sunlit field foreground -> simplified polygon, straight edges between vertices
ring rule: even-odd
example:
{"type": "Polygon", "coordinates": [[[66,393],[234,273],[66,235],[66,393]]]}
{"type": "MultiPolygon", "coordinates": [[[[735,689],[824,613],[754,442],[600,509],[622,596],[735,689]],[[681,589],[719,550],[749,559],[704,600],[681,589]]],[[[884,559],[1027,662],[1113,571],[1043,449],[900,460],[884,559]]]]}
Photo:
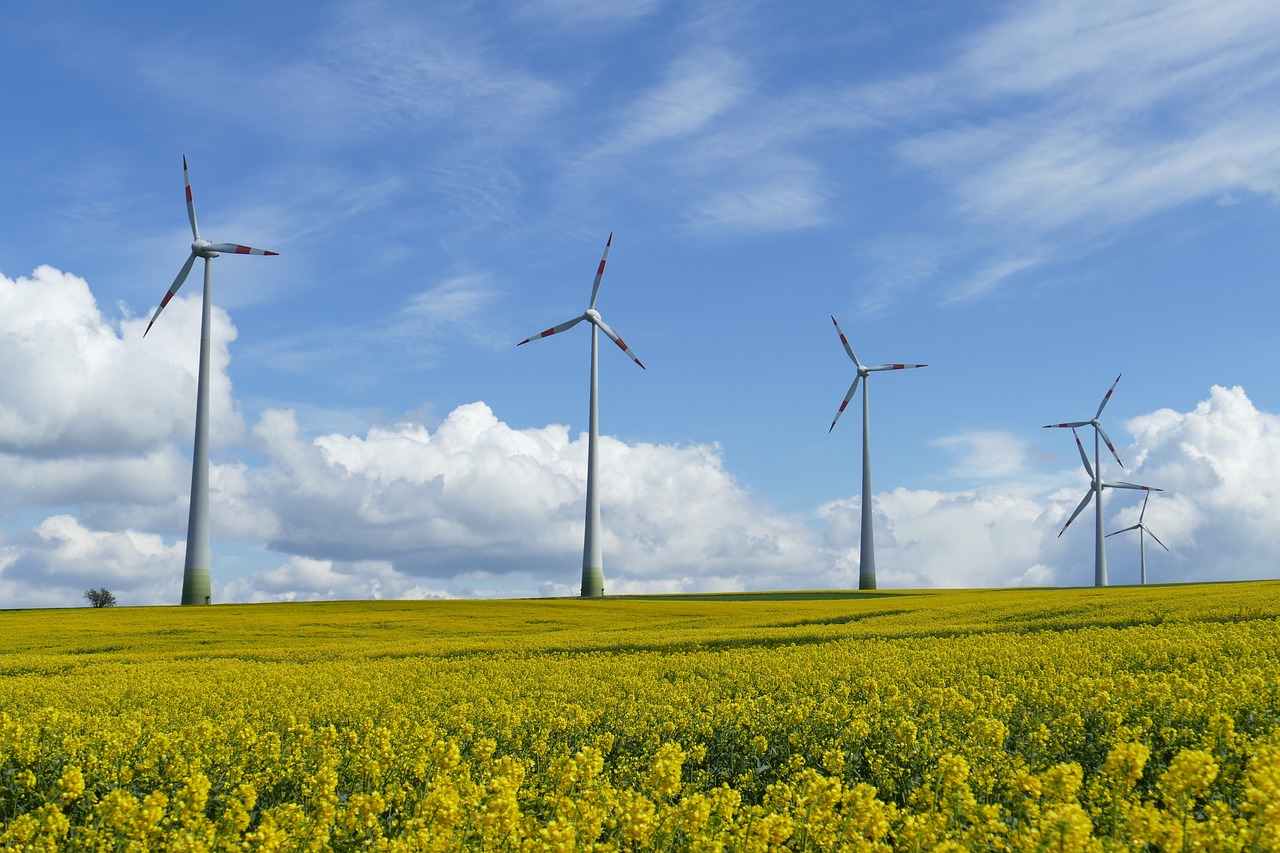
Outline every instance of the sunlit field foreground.
{"type": "Polygon", "coordinates": [[[0,612],[0,849],[524,850],[1141,850],[1280,850],[1280,583],[1267,582],[1175,587],[478,602],[372,602],[130,609],[0,612]]]}

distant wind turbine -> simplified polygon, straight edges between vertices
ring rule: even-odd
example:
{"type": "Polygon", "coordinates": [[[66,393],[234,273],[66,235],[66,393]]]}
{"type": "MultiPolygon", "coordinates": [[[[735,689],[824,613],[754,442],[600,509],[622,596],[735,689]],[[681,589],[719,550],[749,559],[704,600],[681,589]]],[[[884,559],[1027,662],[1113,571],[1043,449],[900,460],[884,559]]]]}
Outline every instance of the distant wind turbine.
{"type": "Polygon", "coordinates": [[[183,163],[187,210],[193,236],[190,255],[154,313],[144,335],[148,333],[158,317],[187,278],[197,257],[205,260],[196,417],[190,503],[181,604],[209,604],[211,600],[211,554],[208,519],[208,426],[211,290],[211,261],[223,253],[262,255],[274,255],[278,253],[232,243],[212,243],[200,237],[185,155],[183,163]]]}
{"type": "MultiPolygon", "coordinates": [[[[1104,396],[1093,418],[1089,420],[1046,425],[1042,428],[1072,428],[1090,426],[1094,428],[1095,440],[1094,466],[1089,470],[1097,500],[1095,505],[1096,525],[1095,568],[1095,586],[1104,586],[1108,585],[1104,537],[1102,497],[1102,487],[1100,477],[1094,474],[1094,470],[1100,470],[1100,439],[1104,440],[1108,448],[1122,468],[1124,467],[1111,441],[1101,426],[1099,419],[1122,375],[1120,374],[1104,396]]],[[[1072,519],[1088,501],[1086,499],[1077,510],[1072,519]]],[[[1077,446],[1081,445],[1076,435],[1077,446]]],[[[1085,463],[1088,469],[1087,457],[1085,463]]]]}
{"type": "Polygon", "coordinates": [[[874,549],[871,491],[868,392],[868,376],[874,372],[926,367],[926,364],[907,364],[899,363],[864,366],[858,359],[834,317],[831,316],[845,350],[856,366],[857,373],[829,429],[829,434],[858,388],[859,382],[863,382],[862,412],[863,416],[861,524],[861,534],[859,560],[859,590],[873,590],[877,588],[874,549]]]}
{"type": "Polygon", "coordinates": [[[1107,586],[1104,540],[1101,524],[1101,495],[1103,489],[1120,489],[1141,490],[1149,493],[1162,490],[1157,488],[1125,482],[1107,482],[1101,480],[1100,469],[1092,467],[1074,426],[1072,430],[1083,465],[1091,480],[1090,488],[1058,535],[1059,539],[1067,528],[1094,498],[1096,492],[1099,522],[1096,531],[1096,558],[1100,555],[1101,574],[1095,573],[1095,586],[1107,586]]]}
{"type": "Polygon", "coordinates": [[[1133,530],[1139,530],[1140,546],[1140,582],[1146,585],[1145,542],[1145,535],[1149,535],[1163,548],[1167,551],[1169,550],[1144,523],[1145,511],[1150,494],[1148,493],[1144,498],[1143,504],[1141,509],[1138,523],[1129,527],[1107,534],[1108,537],[1133,530]]]}
{"type": "Polygon", "coordinates": [[[581,597],[599,597],[604,594],[600,507],[597,487],[598,471],[598,341],[597,330],[602,331],[643,370],[644,365],[610,326],[603,319],[595,307],[612,240],[610,232],[595,278],[589,306],[581,315],[531,336],[520,342],[518,346],[563,332],[585,320],[591,324],[591,352],[588,461],[581,597]]]}

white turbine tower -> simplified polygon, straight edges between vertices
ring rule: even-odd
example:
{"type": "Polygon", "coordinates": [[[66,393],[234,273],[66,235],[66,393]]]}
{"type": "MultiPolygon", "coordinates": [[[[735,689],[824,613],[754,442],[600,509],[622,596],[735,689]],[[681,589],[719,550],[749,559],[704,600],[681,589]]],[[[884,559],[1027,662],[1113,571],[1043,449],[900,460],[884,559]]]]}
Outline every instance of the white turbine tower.
{"type": "MultiPolygon", "coordinates": [[[[1094,475],[1093,470],[1100,471],[1100,439],[1104,441],[1120,466],[1124,467],[1111,441],[1101,426],[1099,419],[1121,377],[1122,373],[1116,379],[1104,396],[1093,418],[1089,420],[1046,425],[1043,428],[1072,428],[1087,426],[1093,426],[1095,435],[1094,467],[1089,471],[1093,484],[1093,490],[1096,494],[1095,514],[1096,518],[1095,572],[1095,587],[1108,585],[1104,538],[1101,475],[1094,475]]],[[[1072,518],[1080,512],[1079,507],[1072,518]]],[[[1087,457],[1084,462],[1088,468],[1087,457]]],[[[1081,503],[1081,508],[1085,505],[1086,501],[1081,503]]],[[[1078,434],[1076,438],[1079,447],[1078,434]]]]}
{"type": "Polygon", "coordinates": [[[208,430],[211,291],[211,261],[223,253],[263,255],[274,255],[278,253],[232,243],[212,243],[200,237],[185,156],[183,162],[187,210],[193,236],[190,255],[152,317],[144,336],[187,278],[197,257],[205,260],[196,415],[189,516],[181,604],[209,604],[211,597],[210,567],[211,557],[208,516],[208,430]]]}
{"type": "Polygon", "coordinates": [[[585,320],[591,325],[590,399],[589,408],[589,431],[585,526],[581,597],[599,597],[604,594],[600,507],[597,485],[598,475],[598,330],[603,332],[643,370],[644,365],[610,326],[603,319],[595,307],[612,239],[610,232],[595,278],[589,306],[581,315],[531,336],[520,342],[518,346],[565,331],[585,320]]]}
{"type": "Polygon", "coordinates": [[[1101,522],[1101,497],[1103,489],[1120,489],[1141,490],[1149,493],[1162,490],[1157,488],[1125,482],[1107,482],[1101,480],[1100,470],[1091,465],[1076,430],[1072,426],[1072,432],[1085,469],[1091,480],[1090,488],[1058,535],[1059,539],[1068,527],[1096,495],[1096,502],[1098,522],[1096,528],[1096,559],[1100,560],[1101,571],[1095,570],[1095,586],[1107,586],[1107,581],[1103,530],[1101,522]]]}
{"type": "Polygon", "coordinates": [[[863,382],[862,408],[863,412],[861,527],[859,571],[859,590],[876,590],[876,576],[872,517],[868,395],[868,376],[874,372],[926,367],[926,364],[907,364],[899,363],[864,366],[858,359],[834,317],[832,319],[845,350],[856,366],[857,373],[829,429],[829,434],[858,388],[859,382],[863,382]]]}
{"type": "Polygon", "coordinates": [[[1150,535],[1164,550],[1170,551],[1144,523],[1145,511],[1150,494],[1148,493],[1144,498],[1143,504],[1141,509],[1138,523],[1129,527],[1107,534],[1108,537],[1133,530],[1139,530],[1140,546],[1140,582],[1146,585],[1145,542],[1145,535],[1150,535]]]}

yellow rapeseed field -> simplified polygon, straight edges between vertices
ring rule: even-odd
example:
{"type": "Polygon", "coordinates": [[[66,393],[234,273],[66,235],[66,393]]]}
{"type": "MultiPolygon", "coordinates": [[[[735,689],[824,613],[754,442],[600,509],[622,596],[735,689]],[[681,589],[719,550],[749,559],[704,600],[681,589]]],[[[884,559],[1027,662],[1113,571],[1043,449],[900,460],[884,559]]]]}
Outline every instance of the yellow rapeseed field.
{"type": "Polygon", "coordinates": [[[1280,582],[1165,587],[476,602],[377,602],[0,612],[0,849],[31,850],[1146,850],[1280,851],[1280,582]]]}

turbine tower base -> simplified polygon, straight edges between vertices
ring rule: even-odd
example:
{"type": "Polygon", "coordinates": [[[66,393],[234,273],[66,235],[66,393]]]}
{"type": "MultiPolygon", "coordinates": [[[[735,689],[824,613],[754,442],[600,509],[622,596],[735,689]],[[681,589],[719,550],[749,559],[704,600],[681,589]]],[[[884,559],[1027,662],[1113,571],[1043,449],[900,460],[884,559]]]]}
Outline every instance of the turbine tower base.
{"type": "Polygon", "coordinates": [[[188,568],[184,572],[181,605],[207,605],[211,603],[211,578],[209,569],[188,568]]]}
{"type": "Polygon", "coordinates": [[[603,577],[603,569],[599,567],[593,568],[583,567],[582,580],[581,597],[586,598],[598,598],[604,596],[603,577]]]}
{"type": "Polygon", "coordinates": [[[876,576],[874,566],[868,571],[864,569],[859,572],[859,584],[858,589],[861,591],[871,591],[877,589],[876,576]]]}

